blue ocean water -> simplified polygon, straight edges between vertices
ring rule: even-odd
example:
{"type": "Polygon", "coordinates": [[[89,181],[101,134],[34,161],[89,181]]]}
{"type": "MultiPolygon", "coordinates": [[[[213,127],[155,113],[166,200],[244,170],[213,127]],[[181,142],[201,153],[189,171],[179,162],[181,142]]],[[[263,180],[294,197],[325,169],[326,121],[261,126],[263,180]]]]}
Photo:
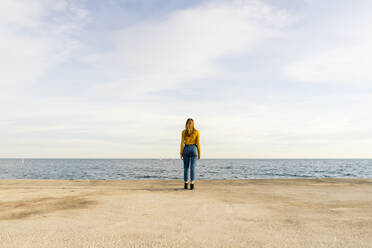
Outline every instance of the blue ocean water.
{"type": "MultiPolygon", "coordinates": [[[[0,179],[100,179],[106,180],[159,179],[183,179],[183,161],[179,159],[25,159],[23,164],[20,159],[0,159],[0,179]]],[[[372,178],[372,159],[202,159],[197,161],[196,170],[196,179],[240,179],[263,178],[372,178]]]]}

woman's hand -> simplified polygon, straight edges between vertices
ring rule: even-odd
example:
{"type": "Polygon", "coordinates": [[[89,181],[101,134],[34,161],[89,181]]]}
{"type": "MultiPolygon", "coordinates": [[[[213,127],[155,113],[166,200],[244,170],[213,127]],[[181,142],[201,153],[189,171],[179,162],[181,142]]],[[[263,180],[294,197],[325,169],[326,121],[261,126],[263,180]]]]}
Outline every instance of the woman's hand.
{"type": "Polygon", "coordinates": [[[180,156],[181,160],[183,160],[183,156],[181,154],[180,156]]]}
{"type": "Polygon", "coordinates": [[[200,160],[200,156],[198,156],[198,160],[200,160]]]}

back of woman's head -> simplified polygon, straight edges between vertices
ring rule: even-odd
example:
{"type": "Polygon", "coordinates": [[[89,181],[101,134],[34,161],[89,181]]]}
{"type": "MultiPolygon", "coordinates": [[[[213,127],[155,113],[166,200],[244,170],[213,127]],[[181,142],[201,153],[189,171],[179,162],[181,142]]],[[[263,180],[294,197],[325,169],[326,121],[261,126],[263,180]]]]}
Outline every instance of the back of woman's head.
{"type": "Polygon", "coordinates": [[[185,125],[186,135],[186,136],[190,136],[192,133],[193,135],[194,129],[195,131],[194,126],[194,122],[192,118],[188,118],[185,125]]]}

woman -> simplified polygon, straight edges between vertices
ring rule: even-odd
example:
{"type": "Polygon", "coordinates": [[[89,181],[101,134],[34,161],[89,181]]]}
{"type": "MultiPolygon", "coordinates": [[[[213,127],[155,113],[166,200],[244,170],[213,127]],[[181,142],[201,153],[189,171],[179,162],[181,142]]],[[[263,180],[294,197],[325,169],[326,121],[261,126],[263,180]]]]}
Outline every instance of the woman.
{"type": "Polygon", "coordinates": [[[190,167],[190,180],[191,178],[190,190],[193,190],[194,188],[195,169],[196,159],[200,160],[200,154],[201,150],[200,145],[200,136],[199,131],[194,128],[194,120],[190,118],[186,120],[185,128],[182,132],[180,156],[184,163],[184,189],[188,189],[188,171],[190,167]]]}

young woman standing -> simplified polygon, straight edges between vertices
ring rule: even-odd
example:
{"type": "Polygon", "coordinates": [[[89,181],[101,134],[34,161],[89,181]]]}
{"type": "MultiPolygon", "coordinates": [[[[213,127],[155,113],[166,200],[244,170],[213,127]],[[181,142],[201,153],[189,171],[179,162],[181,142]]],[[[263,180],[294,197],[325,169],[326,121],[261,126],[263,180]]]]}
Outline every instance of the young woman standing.
{"type": "Polygon", "coordinates": [[[183,159],[184,165],[184,189],[188,189],[188,172],[190,167],[190,189],[192,190],[194,189],[195,171],[196,159],[200,160],[200,154],[201,150],[200,143],[200,136],[199,131],[194,128],[194,120],[190,118],[186,120],[185,128],[182,132],[181,142],[180,155],[181,159],[183,159]]]}

